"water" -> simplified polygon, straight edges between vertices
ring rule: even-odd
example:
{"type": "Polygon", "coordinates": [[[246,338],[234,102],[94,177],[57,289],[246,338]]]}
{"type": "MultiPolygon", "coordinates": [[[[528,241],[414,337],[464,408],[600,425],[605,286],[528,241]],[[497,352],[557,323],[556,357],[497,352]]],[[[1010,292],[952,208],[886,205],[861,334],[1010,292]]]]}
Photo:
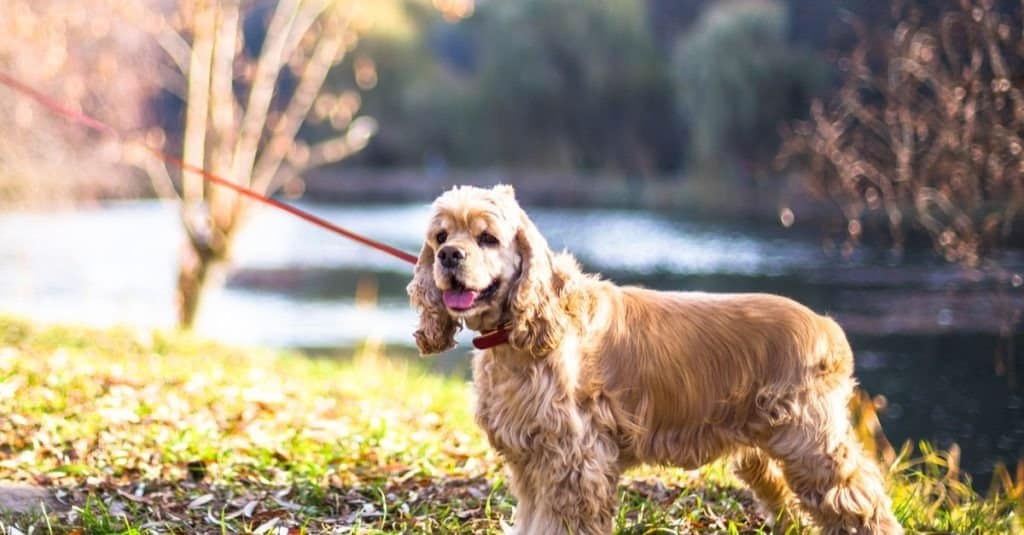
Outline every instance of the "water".
{"type": "MultiPolygon", "coordinates": [[[[852,261],[842,262],[823,253],[816,236],[800,236],[779,230],[707,224],[646,212],[622,210],[535,210],[529,212],[553,247],[570,249],[589,270],[599,271],[612,280],[656,288],[719,291],[765,291],[787,295],[834,317],[846,328],[857,355],[857,376],[868,392],[885,397],[889,406],[882,416],[887,435],[897,444],[908,438],[932,440],[944,448],[957,441],[963,449],[964,469],[983,477],[997,460],[1013,462],[1024,454],[1024,399],[1017,387],[1024,375],[998,347],[999,298],[1024,307],[1023,291],[999,296],[986,281],[967,282],[957,270],[922,252],[895,261],[883,252],[863,251],[852,261]]],[[[325,232],[285,214],[262,209],[240,235],[226,287],[207,296],[196,327],[201,334],[230,343],[311,348],[350,346],[371,337],[393,346],[409,346],[416,319],[407,304],[404,288],[410,277],[411,266],[325,232]],[[356,303],[357,287],[376,288],[376,303],[356,303]]],[[[182,239],[176,205],[134,201],[69,212],[0,214],[0,310],[45,321],[171,327],[174,320],[175,261],[182,239]]],[[[428,212],[426,205],[366,206],[304,205],[324,218],[410,251],[417,251],[428,212]]],[[[465,369],[465,353],[456,350],[436,361],[438,369],[465,369]]],[[[1010,256],[1005,263],[1019,271],[1024,260],[1010,256]]],[[[470,334],[460,339],[465,348],[470,334]]]]}

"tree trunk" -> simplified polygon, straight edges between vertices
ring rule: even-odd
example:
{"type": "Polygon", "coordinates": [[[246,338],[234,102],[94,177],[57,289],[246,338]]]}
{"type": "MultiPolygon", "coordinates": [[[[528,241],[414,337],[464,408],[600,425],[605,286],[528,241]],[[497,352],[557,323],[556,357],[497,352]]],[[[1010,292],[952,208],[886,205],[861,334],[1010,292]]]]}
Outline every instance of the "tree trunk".
{"type": "Polygon", "coordinates": [[[183,243],[179,257],[179,271],[177,283],[177,301],[178,327],[184,329],[191,329],[194,325],[201,300],[211,278],[211,273],[216,267],[218,261],[216,257],[208,252],[198,251],[191,241],[187,240],[183,243]]]}

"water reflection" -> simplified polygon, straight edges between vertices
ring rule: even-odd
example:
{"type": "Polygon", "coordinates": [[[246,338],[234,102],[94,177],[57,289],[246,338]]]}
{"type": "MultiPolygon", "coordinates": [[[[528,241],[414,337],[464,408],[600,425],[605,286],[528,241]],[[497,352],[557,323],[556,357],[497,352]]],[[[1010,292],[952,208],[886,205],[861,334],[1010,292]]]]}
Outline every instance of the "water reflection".
{"type": "MultiPolygon", "coordinates": [[[[354,344],[365,338],[368,326],[387,343],[407,343],[413,320],[403,291],[411,268],[404,263],[322,231],[285,214],[262,209],[240,235],[227,289],[209,295],[198,322],[199,333],[226,341],[280,346],[354,344]],[[349,299],[358,279],[369,276],[382,279],[378,310],[356,310],[349,299]]],[[[0,216],[0,297],[3,309],[46,320],[83,321],[104,325],[119,323],[172,326],[174,268],[181,237],[175,205],[135,202],[113,204],[108,207],[52,214],[18,213],[0,216]]],[[[569,248],[589,267],[643,281],[663,274],[776,275],[822,263],[816,249],[796,240],[758,239],[748,234],[695,225],[641,212],[617,211],[536,211],[533,215],[554,248],[569,248]]],[[[416,251],[429,210],[426,206],[306,206],[323,217],[410,251],[416,251]]]]}

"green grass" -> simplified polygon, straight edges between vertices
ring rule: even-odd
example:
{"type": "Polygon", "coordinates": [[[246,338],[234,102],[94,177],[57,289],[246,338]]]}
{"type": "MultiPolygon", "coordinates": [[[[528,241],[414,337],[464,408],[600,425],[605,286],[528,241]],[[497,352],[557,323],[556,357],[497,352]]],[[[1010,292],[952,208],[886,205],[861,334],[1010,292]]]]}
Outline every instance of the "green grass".
{"type": "MultiPolygon", "coordinates": [[[[431,374],[410,361],[388,359],[373,343],[335,359],[225,347],[180,334],[35,326],[16,319],[0,317],[0,481],[50,487],[67,507],[42,514],[0,513],[0,532],[49,533],[316,533],[336,531],[366,533],[496,533],[510,520],[514,502],[506,487],[501,463],[472,423],[470,391],[464,380],[431,374]]],[[[633,472],[624,483],[616,530],[621,533],[762,533],[766,531],[749,498],[720,462],[696,472],[654,468],[633,472]]],[[[1015,509],[1021,498],[1021,476],[1002,475],[991,499],[974,494],[956,471],[955,458],[926,449],[911,461],[909,450],[893,459],[892,491],[898,516],[913,530],[964,533],[1007,533],[1021,530],[1015,509]]]]}

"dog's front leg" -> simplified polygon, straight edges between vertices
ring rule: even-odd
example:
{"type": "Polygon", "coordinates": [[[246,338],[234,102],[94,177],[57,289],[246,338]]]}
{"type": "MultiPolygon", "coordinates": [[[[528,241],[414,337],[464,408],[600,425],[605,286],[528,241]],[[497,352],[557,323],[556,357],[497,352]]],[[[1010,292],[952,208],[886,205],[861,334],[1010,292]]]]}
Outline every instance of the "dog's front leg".
{"type": "Polygon", "coordinates": [[[505,535],[527,535],[538,532],[533,529],[533,519],[536,513],[536,494],[529,488],[528,482],[523,479],[525,474],[514,465],[510,465],[511,476],[510,488],[517,501],[513,514],[512,525],[504,530],[505,535]]]}
{"type": "Polygon", "coordinates": [[[606,535],[612,532],[614,516],[618,505],[617,485],[619,473],[612,448],[606,449],[596,445],[601,442],[596,440],[561,444],[562,449],[539,450],[523,465],[511,465],[512,477],[511,488],[518,501],[512,533],[518,534],[569,535],[606,535]]]}
{"type": "Polygon", "coordinates": [[[531,523],[531,533],[586,535],[607,535],[612,533],[614,516],[618,508],[617,489],[617,473],[611,474],[608,470],[591,462],[584,462],[568,471],[560,481],[556,481],[545,500],[537,504],[531,523]]]}

